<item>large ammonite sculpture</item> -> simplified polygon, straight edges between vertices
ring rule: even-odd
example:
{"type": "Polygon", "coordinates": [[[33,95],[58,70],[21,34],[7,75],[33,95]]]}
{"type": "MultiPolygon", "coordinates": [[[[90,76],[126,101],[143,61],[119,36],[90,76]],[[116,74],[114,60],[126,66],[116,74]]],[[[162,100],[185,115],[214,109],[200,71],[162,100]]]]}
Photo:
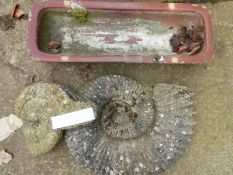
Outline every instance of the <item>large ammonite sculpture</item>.
{"type": "Polygon", "coordinates": [[[71,152],[81,165],[92,170],[95,174],[108,175],[132,175],[136,174],[145,175],[154,175],[158,172],[165,169],[177,156],[182,153],[186,145],[190,140],[194,123],[192,118],[193,114],[192,107],[193,104],[192,99],[193,94],[186,87],[174,85],[160,84],[155,85],[152,92],[146,93],[142,85],[130,79],[120,76],[103,76],[86,86],[80,93],[81,97],[94,103],[99,109],[97,119],[92,123],[86,126],[81,126],[66,132],[66,141],[71,152]]]}

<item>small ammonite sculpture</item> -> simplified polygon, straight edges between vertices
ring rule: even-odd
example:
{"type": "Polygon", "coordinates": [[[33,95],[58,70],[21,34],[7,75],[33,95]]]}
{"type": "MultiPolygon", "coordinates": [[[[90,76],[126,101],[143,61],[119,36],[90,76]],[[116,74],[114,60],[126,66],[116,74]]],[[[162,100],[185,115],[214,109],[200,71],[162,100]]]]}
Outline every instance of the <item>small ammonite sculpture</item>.
{"type": "Polygon", "coordinates": [[[52,130],[51,117],[62,114],[67,113],[86,108],[92,106],[88,103],[82,102],[77,101],[73,99],[74,95],[71,95],[72,93],[60,85],[53,83],[47,83],[41,82],[30,86],[23,90],[18,98],[17,98],[15,106],[16,115],[22,119],[24,124],[23,129],[23,133],[25,137],[26,143],[29,150],[33,155],[38,155],[43,154],[49,151],[54,147],[61,137],[63,131],[56,129],[58,130],[52,130]]]}
{"type": "Polygon", "coordinates": [[[193,93],[185,87],[176,85],[160,84],[156,84],[151,91],[145,91],[142,85],[126,77],[112,75],[101,77],[85,86],[80,92],[79,97],[92,102],[99,108],[97,119],[92,123],[86,126],[81,126],[67,131],[65,136],[67,144],[71,152],[81,165],[89,169],[96,174],[105,175],[132,175],[136,174],[143,175],[155,175],[160,171],[165,169],[176,157],[182,153],[185,147],[190,140],[194,124],[193,117],[194,113],[192,109],[193,104],[192,99],[193,93]]]}

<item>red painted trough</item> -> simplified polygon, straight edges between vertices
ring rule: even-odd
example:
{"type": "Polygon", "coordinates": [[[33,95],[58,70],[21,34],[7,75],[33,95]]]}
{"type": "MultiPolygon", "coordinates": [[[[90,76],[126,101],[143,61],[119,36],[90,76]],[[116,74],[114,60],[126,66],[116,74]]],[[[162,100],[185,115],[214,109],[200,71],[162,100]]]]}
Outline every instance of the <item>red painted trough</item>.
{"type": "Polygon", "coordinates": [[[29,22],[28,41],[28,47],[30,55],[35,59],[40,61],[55,62],[121,62],[144,63],[161,63],[194,64],[206,62],[213,56],[213,36],[210,15],[208,9],[202,6],[187,4],[166,3],[146,2],[101,2],[77,1],[78,4],[88,9],[88,14],[86,23],[80,23],[76,21],[74,17],[68,14],[67,10],[71,8],[71,1],[49,1],[51,2],[37,3],[32,6],[29,22]],[[50,50],[51,44],[60,44],[59,50],[50,50]]]}

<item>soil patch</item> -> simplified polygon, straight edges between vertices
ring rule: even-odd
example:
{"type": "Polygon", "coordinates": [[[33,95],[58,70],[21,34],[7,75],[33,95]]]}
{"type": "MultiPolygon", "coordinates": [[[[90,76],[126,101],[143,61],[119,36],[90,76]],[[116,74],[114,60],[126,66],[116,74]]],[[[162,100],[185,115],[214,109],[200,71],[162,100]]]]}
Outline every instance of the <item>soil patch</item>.
{"type": "Polygon", "coordinates": [[[4,16],[0,16],[0,29],[4,31],[11,30],[9,29],[14,29],[15,27],[16,19],[13,18],[9,15],[2,15],[4,16]]]}

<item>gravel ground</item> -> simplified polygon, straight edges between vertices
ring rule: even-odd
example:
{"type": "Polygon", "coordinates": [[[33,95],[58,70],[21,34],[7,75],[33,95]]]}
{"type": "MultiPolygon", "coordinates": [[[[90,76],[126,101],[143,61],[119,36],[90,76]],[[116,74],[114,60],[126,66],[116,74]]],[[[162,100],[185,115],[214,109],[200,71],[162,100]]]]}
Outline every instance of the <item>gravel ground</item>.
{"type": "MultiPolygon", "coordinates": [[[[213,23],[215,42],[215,58],[207,64],[197,65],[166,65],[132,64],[91,64],[69,63],[50,63],[38,62],[31,59],[27,52],[26,46],[27,30],[27,21],[17,21],[15,29],[6,32],[0,31],[1,42],[0,47],[0,116],[4,117],[14,112],[14,102],[20,91],[29,84],[40,81],[50,81],[62,83],[76,91],[79,87],[88,82],[101,75],[112,74],[118,74],[131,77],[142,83],[146,86],[150,86],[156,83],[174,83],[187,86],[193,89],[196,94],[196,109],[198,113],[196,118],[197,122],[196,130],[191,144],[185,154],[176,161],[163,175],[223,175],[233,174],[233,117],[233,85],[233,79],[231,75],[233,74],[233,51],[232,47],[233,43],[233,12],[232,14],[233,2],[228,1],[216,4],[207,4],[213,17],[213,23]]],[[[44,174],[55,175],[71,175],[76,174],[83,175],[87,175],[87,171],[78,165],[70,154],[65,144],[63,138],[54,150],[43,156],[33,157],[26,148],[25,142],[21,130],[19,130],[5,141],[0,143],[0,150],[4,149],[13,154],[13,160],[7,165],[0,168],[0,174],[5,175],[11,175],[15,174],[19,175],[30,174],[39,175],[44,174]]],[[[8,0],[0,0],[0,15],[7,14],[12,3],[19,2],[22,8],[27,12],[32,1],[28,0],[20,0],[16,1],[8,0]]]]}

